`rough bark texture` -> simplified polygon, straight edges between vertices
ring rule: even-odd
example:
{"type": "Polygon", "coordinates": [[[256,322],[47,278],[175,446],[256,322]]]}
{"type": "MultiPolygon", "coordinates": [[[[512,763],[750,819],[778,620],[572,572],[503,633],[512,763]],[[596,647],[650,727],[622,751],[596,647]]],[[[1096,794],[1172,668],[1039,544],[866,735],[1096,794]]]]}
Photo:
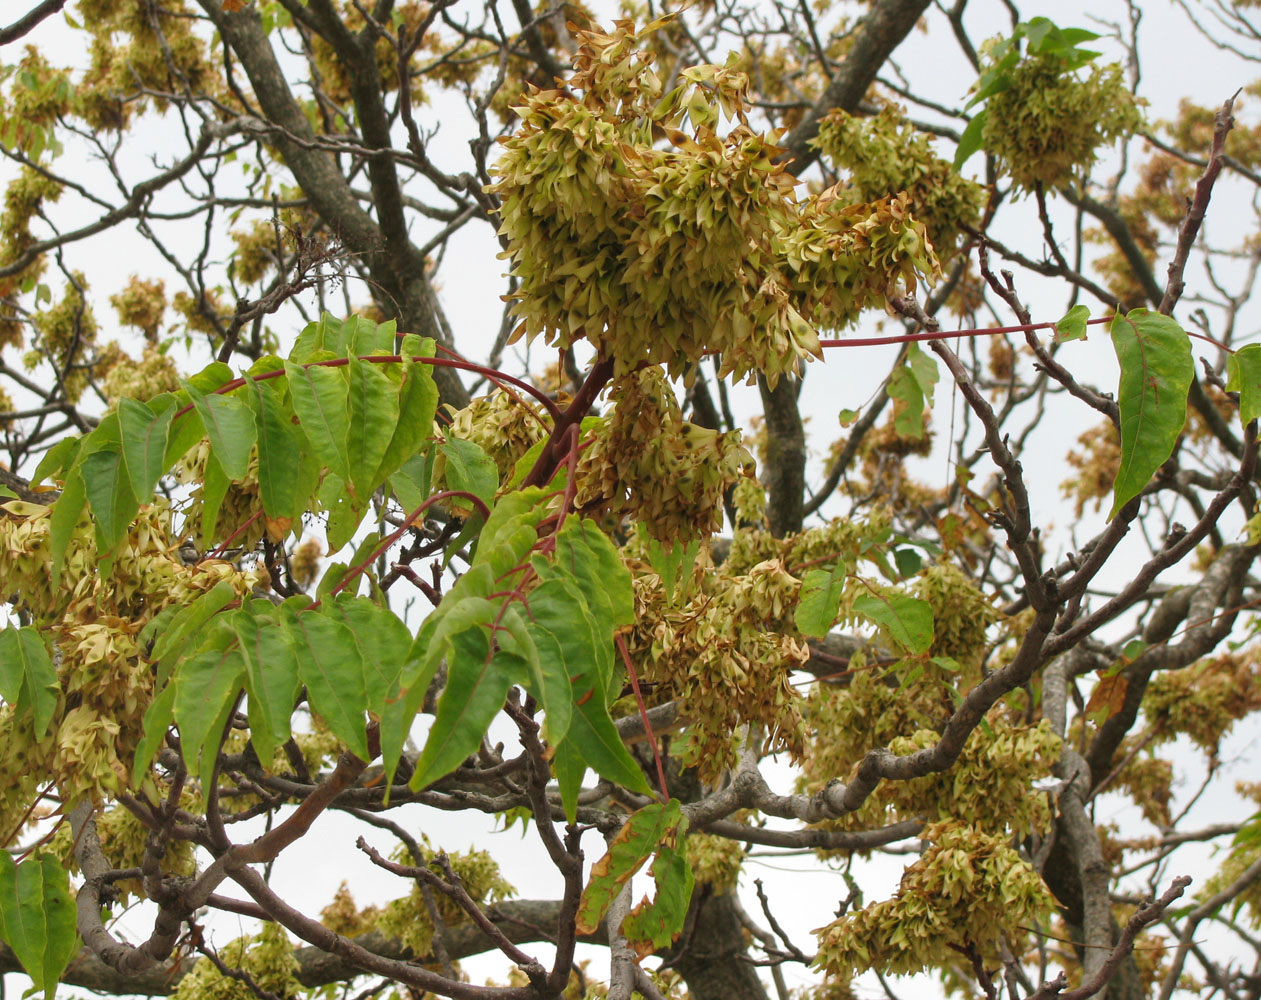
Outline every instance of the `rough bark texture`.
{"type": "Polygon", "coordinates": [[[714,895],[698,889],[694,896],[689,921],[690,932],[685,932],[681,945],[669,958],[673,967],[683,976],[692,1000],[768,1000],[767,994],[756,973],[756,969],[747,959],[747,948],[742,927],[731,894],[714,895]]]}
{"type": "MultiPolygon", "coordinates": [[[[273,141],[313,209],[333,234],[368,270],[375,302],[387,317],[398,318],[400,330],[421,334],[453,348],[439,323],[436,293],[426,275],[426,263],[418,248],[407,238],[398,178],[390,156],[373,157],[369,169],[377,220],[362,207],[332,153],[318,147],[318,138],[289,87],[254,5],[232,14],[217,0],[201,0],[201,7],[213,21],[245,71],[265,119],[274,132],[273,141]]],[[[382,146],[389,146],[388,128],[381,105],[380,82],[362,78],[378,74],[371,48],[346,47],[338,53],[347,61],[356,85],[354,91],[367,144],[382,146]]],[[[443,401],[458,407],[468,404],[468,394],[453,369],[435,368],[433,374],[443,401]]]]}
{"type": "MultiPolygon", "coordinates": [[[[155,996],[169,995],[194,965],[198,955],[186,956],[140,975],[124,977],[85,948],[67,970],[62,983],[112,994],[155,996]]],[[[549,900],[512,900],[491,908],[488,915],[514,945],[551,940],[560,907],[558,902],[549,900]]],[[[306,986],[312,988],[349,979],[361,973],[342,958],[313,947],[301,947],[294,952],[300,967],[296,977],[306,986]]],[[[493,943],[469,922],[444,929],[444,938],[449,956],[456,960],[493,950],[493,943]]],[[[415,957],[397,941],[374,931],[356,938],[356,942],[372,952],[390,958],[404,960],[415,957]]],[[[23,971],[12,950],[0,941],[0,974],[23,971]]],[[[595,934],[580,938],[586,943],[600,945],[608,944],[603,924],[595,934]]]]}

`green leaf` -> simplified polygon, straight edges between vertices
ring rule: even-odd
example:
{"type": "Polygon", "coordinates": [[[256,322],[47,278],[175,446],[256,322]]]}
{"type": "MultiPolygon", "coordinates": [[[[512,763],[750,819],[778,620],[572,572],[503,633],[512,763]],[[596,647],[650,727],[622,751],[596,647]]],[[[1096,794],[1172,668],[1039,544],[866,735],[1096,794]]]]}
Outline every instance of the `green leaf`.
{"type": "Polygon", "coordinates": [[[901,594],[884,594],[868,593],[860,596],[854,601],[853,608],[854,612],[883,627],[892,639],[911,653],[926,653],[932,643],[934,635],[932,608],[927,602],[901,594]]]}
{"type": "Polygon", "coordinates": [[[932,406],[934,401],[934,389],[940,378],[939,368],[936,359],[923,351],[917,343],[911,342],[907,347],[906,365],[915,381],[919,387],[928,406],[932,406]]]}
{"type": "Polygon", "coordinates": [[[185,391],[174,393],[164,393],[150,400],[148,406],[156,413],[170,412],[172,421],[167,432],[167,442],[162,461],[164,471],[169,469],[205,436],[205,430],[201,418],[185,391]],[[181,414],[186,405],[192,407],[181,414]]]}
{"type": "Polygon", "coordinates": [[[911,439],[923,438],[924,426],[923,416],[925,405],[924,392],[908,366],[900,366],[891,373],[887,387],[889,397],[899,402],[894,411],[894,429],[898,434],[911,439]]]}
{"type": "Polygon", "coordinates": [[[106,414],[92,431],[82,439],[77,462],[81,463],[84,458],[91,454],[102,451],[121,451],[121,433],[117,412],[106,414]]]}
{"type": "Polygon", "coordinates": [[[379,325],[367,317],[359,315],[350,315],[343,323],[342,337],[346,345],[347,356],[366,355],[394,355],[394,344],[397,326],[396,321],[391,320],[379,325]]]}
{"type": "MultiPolygon", "coordinates": [[[[649,872],[654,879],[655,897],[651,902],[645,899],[630,912],[621,924],[629,946],[639,955],[647,955],[667,947],[676,939],[683,929],[694,887],[694,877],[679,834],[659,847],[649,872]]],[[[680,828],[687,826],[684,818],[680,828]]]]}
{"type": "Polygon", "coordinates": [[[243,374],[246,384],[252,379],[262,382],[271,383],[274,392],[282,393],[286,380],[282,380],[276,377],[284,372],[284,360],[273,354],[266,354],[257,358],[243,374]],[[265,379],[261,376],[270,376],[265,379]]]}
{"type": "Polygon", "coordinates": [[[1114,501],[1109,520],[1142,491],[1158,468],[1168,459],[1185,424],[1187,399],[1194,372],[1190,340],[1178,324],[1170,318],[1144,309],[1137,309],[1124,316],[1117,314],[1111,325],[1111,335],[1121,370],[1118,400],[1121,430],[1121,460],[1114,486],[1114,501]]]}
{"type": "Polygon", "coordinates": [[[83,439],[72,437],[63,439],[47,451],[35,469],[30,482],[32,488],[44,483],[48,478],[58,476],[73,467],[83,439]]]}
{"type": "Polygon", "coordinates": [[[67,549],[77,527],[86,502],[86,492],[80,471],[76,469],[68,473],[61,496],[52,505],[49,530],[50,544],[51,578],[53,589],[57,588],[64,568],[67,549]]]}
{"type": "Polygon", "coordinates": [[[604,683],[598,674],[587,678],[598,659],[597,649],[599,642],[585,600],[571,585],[560,578],[540,583],[529,595],[527,626],[541,653],[542,689],[532,691],[543,705],[546,714],[545,737],[554,745],[561,743],[569,732],[576,699],[574,693],[575,682],[588,691],[604,683]]]}
{"type": "Polygon", "coordinates": [[[887,389],[889,396],[902,404],[895,408],[894,427],[899,434],[915,439],[922,438],[924,433],[923,414],[925,407],[932,405],[935,385],[940,378],[935,360],[921,350],[916,343],[910,343],[908,347],[904,364],[891,373],[887,389]]]}
{"type": "MultiPolygon", "coordinates": [[[[958,172],[969,158],[982,148],[984,128],[988,114],[988,110],[982,110],[973,115],[961,135],[953,162],[953,169],[958,172]]],[[[970,104],[978,103],[978,98],[974,97],[970,104]]]]}
{"type": "Polygon", "coordinates": [[[279,393],[253,378],[246,381],[258,436],[258,475],[261,497],[265,513],[269,518],[291,520],[299,515],[298,504],[308,498],[298,497],[296,487],[300,456],[300,445],[297,431],[279,393]]]}
{"type": "Polygon", "coordinates": [[[458,490],[471,493],[490,505],[499,486],[498,470],[494,463],[477,444],[454,437],[441,445],[439,450],[445,459],[445,472],[447,487],[452,490],[458,490]]]}
{"type": "Polygon", "coordinates": [[[639,765],[626,748],[609,714],[607,686],[601,688],[596,671],[589,670],[576,678],[571,678],[575,710],[572,714],[566,738],[560,746],[574,752],[585,767],[589,767],[608,780],[642,794],[654,794],[651,786],[639,765]]]}
{"type": "Polygon", "coordinates": [[[217,536],[216,530],[219,512],[230,485],[231,481],[212,452],[206,460],[201,491],[202,511],[202,536],[201,540],[203,549],[210,551],[217,536]]]}
{"type": "Polygon", "coordinates": [[[348,364],[350,420],[348,443],[348,461],[351,487],[356,498],[365,502],[381,481],[377,476],[387,449],[399,423],[399,388],[378,365],[352,357],[348,364]]]}
{"type": "Polygon", "coordinates": [[[230,616],[229,622],[238,640],[246,670],[245,684],[252,742],[261,762],[268,768],[278,746],[284,744],[291,736],[290,722],[300,688],[297,653],[291,632],[279,626],[279,617],[274,606],[266,601],[256,600],[240,612],[230,616]]]}
{"type": "Polygon", "coordinates": [[[205,395],[213,392],[235,379],[235,374],[228,364],[218,361],[214,361],[198,372],[186,379],[198,393],[205,395]]]}
{"type": "Polygon", "coordinates": [[[306,685],[311,705],[353,754],[364,760],[369,760],[365,719],[366,701],[363,659],[353,636],[345,626],[327,616],[310,613],[291,614],[283,619],[285,628],[290,632],[297,650],[300,680],[306,685]]]}
{"type": "Polygon", "coordinates": [[[571,824],[576,822],[577,799],[588,767],[574,741],[565,741],[554,748],[551,767],[559,788],[563,810],[567,820],[571,824]]]}
{"type": "Polygon", "coordinates": [[[534,544],[523,545],[522,527],[534,531],[537,542],[537,526],[548,512],[545,508],[549,492],[537,487],[510,492],[498,499],[491,508],[490,516],[480,531],[478,539],[478,551],[474,562],[491,561],[490,553],[506,544],[509,550],[507,554],[501,554],[500,561],[508,563],[498,567],[497,573],[510,569],[520,561],[534,544]]]}
{"type": "Polygon", "coordinates": [[[204,649],[179,665],[174,676],[175,687],[174,716],[179,728],[182,754],[189,770],[198,770],[204,789],[208,790],[218,752],[218,745],[229,714],[236,703],[245,675],[245,666],[241,653],[229,631],[225,630],[215,636],[211,648],[204,649]]]}
{"type": "Polygon", "coordinates": [[[528,672],[526,665],[519,657],[501,651],[491,655],[486,629],[474,626],[451,636],[448,646],[448,672],[446,685],[439,699],[433,724],[409,784],[414,790],[419,790],[450,772],[478,748],[491,722],[501,709],[511,686],[526,679],[528,672]]]}
{"type": "Polygon", "coordinates": [[[1080,339],[1086,339],[1087,324],[1090,314],[1089,308],[1081,303],[1072,307],[1055,325],[1055,341],[1064,342],[1080,339]]]}
{"type": "Polygon", "coordinates": [[[1240,419],[1245,428],[1253,420],[1261,416],[1261,344],[1248,344],[1227,357],[1227,390],[1240,392],[1240,419]]]}
{"type": "Polygon", "coordinates": [[[397,697],[400,676],[410,654],[413,638],[406,625],[390,609],[379,606],[369,599],[341,593],[332,602],[321,605],[323,612],[343,624],[353,637],[362,657],[366,711],[378,720],[383,715],[388,700],[397,697]]]}
{"type": "Polygon", "coordinates": [[[132,772],[134,784],[138,786],[151,765],[163,742],[172,721],[176,688],[175,684],[167,683],[145,711],[142,722],[142,736],[137,746],[132,772]]]}
{"type": "Polygon", "coordinates": [[[642,539],[646,541],[649,563],[660,579],[668,603],[675,606],[686,599],[693,568],[699,551],[699,540],[695,539],[686,544],[676,540],[668,549],[650,535],[641,523],[637,528],[642,539]],[[683,584],[681,592],[677,592],[679,583],[683,584]]]}
{"type": "Polygon", "coordinates": [[[42,854],[17,865],[7,851],[0,850],[0,938],[10,947],[37,990],[42,990],[46,1000],[54,997],[59,979],[78,949],[75,908],[69,893],[68,874],[50,854],[42,854]]]}
{"type": "Polygon", "coordinates": [[[219,394],[204,395],[190,380],[181,383],[188,392],[201,419],[211,446],[211,452],[218,461],[224,473],[232,480],[240,480],[245,476],[249,462],[250,452],[256,440],[255,420],[248,406],[238,397],[219,394]]]}
{"type": "Polygon", "coordinates": [[[43,739],[56,708],[61,688],[44,639],[34,627],[0,629],[0,697],[14,707],[15,714],[22,715],[29,709],[33,714],[33,730],[37,740],[43,739]]]}
{"type": "Polygon", "coordinates": [[[132,490],[137,499],[147,503],[152,495],[158,481],[166,470],[164,461],[172,419],[176,411],[171,407],[158,414],[144,404],[128,398],[122,398],[118,410],[122,441],[122,452],[132,490]]]}
{"type": "Polygon", "coordinates": [[[404,364],[398,399],[399,407],[397,422],[377,474],[380,479],[391,476],[425,447],[425,443],[433,434],[434,419],[438,402],[438,391],[429,366],[409,361],[404,364]]]}
{"type": "Polygon", "coordinates": [[[111,552],[124,536],[139,506],[128,479],[121,454],[114,451],[99,451],[87,456],[79,466],[84,486],[102,544],[102,549],[111,552]]]}
{"type": "Polygon", "coordinates": [[[600,625],[613,629],[635,623],[634,598],[630,573],[617,549],[603,532],[590,520],[570,516],[556,536],[555,565],[570,574],[600,625]]]}
{"type": "Polygon", "coordinates": [[[390,487],[396,499],[408,514],[418,509],[428,496],[430,475],[432,468],[432,448],[427,448],[425,452],[410,459],[390,477],[390,487]]]}
{"type": "Polygon", "coordinates": [[[285,367],[287,374],[295,412],[301,421],[302,428],[314,449],[315,453],[328,469],[345,481],[349,476],[347,444],[350,422],[348,407],[348,385],[341,372],[333,368],[316,365],[305,367],[286,362],[285,367]]]}
{"type": "Polygon", "coordinates": [[[290,361],[301,364],[313,360],[318,353],[327,352],[330,357],[344,357],[346,344],[342,336],[343,323],[330,314],[325,312],[318,321],[308,324],[299,335],[290,354],[290,361]]]}
{"type": "Polygon", "coordinates": [[[149,656],[150,660],[157,664],[157,684],[162,685],[169,676],[175,662],[183,651],[191,644],[194,649],[201,643],[195,641],[203,637],[203,630],[209,620],[236,599],[236,593],[228,582],[220,582],[188,604],[179,608],[155,642],[149,656]]]}
{"type": "Polygon", "coordinates": [[[923,564],[922,557],[915,549],[907,547],[900,547],[893,551],[894,560],[900,577],[904,579],[914,576],[920,572],[923,564]]]}
{"type": "Polygon", "coordinates": [[[836,620],[845,583],[849,570],[845,563],[839,562],[829,570],[813,569],[808,571],[803,581],[794,619],[797,627],[804,635],[821,638],[826,636],[836,620]]]}
{"type": "Polygon", "coordinates": [[[685,833],[688,825],[677,800],[673,799],[666,803],[652,803],[633,813],[609,844],[606,854],[594,863],[580,902],[576,919],[577,933],[588,935],[596,931],[613,901],[627,882],[663,844],[671,846],[685,833]]]}

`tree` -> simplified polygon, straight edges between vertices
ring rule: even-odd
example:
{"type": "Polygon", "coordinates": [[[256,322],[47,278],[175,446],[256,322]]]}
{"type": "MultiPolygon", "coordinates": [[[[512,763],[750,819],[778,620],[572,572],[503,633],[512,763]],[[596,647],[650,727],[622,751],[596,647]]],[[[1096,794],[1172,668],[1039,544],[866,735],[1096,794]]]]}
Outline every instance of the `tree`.
{"type": "MultiPolygon", "coordinates": [[[[585,6],[283,0],[81,0],[65,18],[87,61],[61,66],[53,0],[0,30],[6,53],[0,138],[11,171],[0,228],[1,571],[11,619],[0,635],[0,970],[112,993],[182,996],[723,997],[787,996],[783,965],[812,966],[815,998],[854,996],[861,976],[930,974],[959,996],[1261,997],[1261,819],[1261,785],[1243,783],[1234,819],[1203,826],[1174,781],[1197,768],[1221,784],[1223,740],[1261,708],[1253,618],[1260,347],[1244,343],[1261,245],[1249,228],[1229,243],[1203,225],[1211,198],[1255,198],[1261,131],[1236,125],[1234,100],[1149,123],[1139,93],[1139,9],[1109,38],[1017,14],[984,44],[959,4],[874,0],[869,6],[704,4],[668,14],[627,5],[611,28],[585,6]],[[320,913],[303,911],[269,882],[270,865],[332,810],[397,843],[390,857],[361,837],[357,851],[400,880],[394,901],[364,906],[347,886],[320,913]],[[813,852],[852,887],[812,942],[790,938],[758,883],[762,915],[748,913],[736,888],[752,848],[813,852]],[[519,819],[554,866],[554,899],[519,899],[489,853],[423,838],[426,809],[519,819]],[[843,351],[885,344],[897,354],[811,464],[802,391],[843,351]],[[443,284],[470,270],[455,240],[493,234],[507,263],[502,324],[488,345],[448,318],[443,284]],[[971,95],[952,108],[893,60],[919,23],[971,64],[971,95]],[[110,340],[86,252],[135,231],[156,264],[107,297],[126,333],[110,340]],[[861,860],[884,850],[912,856],[895,895],[868,901],[861,860]],[[1065,500],[1038,494],[1024,466],[1050,448],[1064,465],[1065,500]],[[506,986],[468,982],[457,962],[496,949],[512,966],[506,986]],[[1107,324],[1120,380],[1095,374],[1082,341],[1090,324],[1107,324]],[[259,920],[256,932],[229,942],[203,929],[207,909],[259,920]],[[1187,845],[1217,844],[1214,870],[1188,893],[1187,845]],[[117,909],[139,899],[148,924],[139,944],[116,933],[117,909]],[[760,421],[740,431],[741,384],[756,389],[760,421]],[[158,126],[163,152],[139,167],[133,147],[158,126]],[[579,942],[607,947],[607,967],[575,962],[579,942]],[[883,312],[893,320],[867,338],[840,335],[883,312]],[[1099,802],[1126,803],[1126,828],[1112,827],[1099,802]],[[633,872],[651,876],[651,900],[633,901],[633,872]],[[79,173],[89,151],[114,191],[79,173]],[[795,786],[767,771],[771,758],[793,765],[795,786]],[[1062,504],[1073,505],[1073,532],[1052,530],[1062,504]],[[468,146],[450,139],[462,98],[468,146]]],[[[1186,5],[1187,23],[1223,48],[1254,59],[1256,29],[1245,8],[1186,5]]]]}

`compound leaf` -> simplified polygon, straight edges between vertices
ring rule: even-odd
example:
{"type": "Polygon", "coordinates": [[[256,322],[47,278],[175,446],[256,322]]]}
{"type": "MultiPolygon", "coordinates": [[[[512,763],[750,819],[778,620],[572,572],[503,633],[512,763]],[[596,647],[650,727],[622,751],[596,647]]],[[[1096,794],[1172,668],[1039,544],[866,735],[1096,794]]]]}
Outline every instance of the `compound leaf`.
{"type": "Polygon", "coordinates": [[[37,990],[42,990],[47,1000],[54,996],[59,978],[78,949],[75,908],[69,893],[68,875],[55,858],[45,853],[16,865],[8,851],[0,851],[0,938],[10,947],[37,990]]]}

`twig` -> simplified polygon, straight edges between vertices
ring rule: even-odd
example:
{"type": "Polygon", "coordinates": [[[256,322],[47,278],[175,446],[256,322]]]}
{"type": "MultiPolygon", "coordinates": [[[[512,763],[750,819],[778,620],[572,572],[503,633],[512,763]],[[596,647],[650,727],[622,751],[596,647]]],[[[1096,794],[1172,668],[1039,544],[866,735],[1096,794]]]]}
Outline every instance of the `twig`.
{"type": "MultiPolygon", "coordinates": [[[[1044,983],[1028,1000],[1085,1000],[1101,991],[1115,974],[1122,961],[1128,956],[1140,931],[1157,920],[1172,903],[1181,896],[1191,881],[1190,876],[1179,876],[1159,899],[1141,908],[1131,916],[1111,953],[1089,982],[1074,990],[1063,992],[1068,979],[1062,972],[1053,980],[1044,983]]],[[[1162,1000],[1168,1000],[1168,993],[1162,993],[1162,1000]]],[[[1174,973],[1169,981],[1177,981],[1174,973]]],[[[1174,970],[1180,966],[1175,962],[1174,970]]]]}
{"type": "Polygon", "coordinates": [[[1174,257],[1169,266],[1166,286],[1158,311],[1166,316],[1171,314],[1185,287],[1183,276],[1191,248],[1203,222],[1214,184],[1222,168],[1226,138],[1234,125],[1233,108],[1236,95],[1226,100],[1214,117],[1215,126],[1209,162],[1196,185],[1195,196],[1180,228],[1174,257]]]}

